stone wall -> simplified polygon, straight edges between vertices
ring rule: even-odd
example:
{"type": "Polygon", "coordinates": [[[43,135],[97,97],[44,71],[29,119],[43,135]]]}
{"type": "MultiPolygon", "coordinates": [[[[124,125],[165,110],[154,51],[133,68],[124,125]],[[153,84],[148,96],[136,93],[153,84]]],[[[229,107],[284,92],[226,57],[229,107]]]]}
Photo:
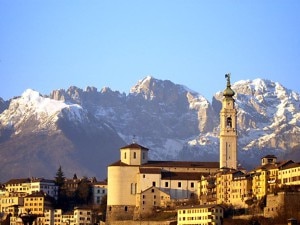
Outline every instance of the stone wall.
{"type": "Polygon", "coordinates": [[[119,206],[108,206],[107,211],[106,217],[107,219],[107,223],[105,224],[112,224],[112,221],[120,221],[131,220],[133,219],[134,211],[135,206],[125,206],[121,205],[119,206]]]}
{"type": "Polygon", "coordinates": [[[266,203],[266,207],[264,209],[264,216],[267,217],[275,217],[284,213],[292,212],[294,208],[295,209],[298,209],[300,205],[300,192],[280,192],[277,194],[271,194],[267,195],[266,203]]]}

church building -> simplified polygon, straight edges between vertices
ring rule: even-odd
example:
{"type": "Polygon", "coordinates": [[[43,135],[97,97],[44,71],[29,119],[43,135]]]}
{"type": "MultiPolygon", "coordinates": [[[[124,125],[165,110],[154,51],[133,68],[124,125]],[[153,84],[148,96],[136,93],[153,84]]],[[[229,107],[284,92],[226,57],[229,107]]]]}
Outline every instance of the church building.
{"type": "Polygon", "coordinates": [[[201,178],[217,172],[223,167],[236,168],[237,160],[237,142],[236,119],[236,111],[233,97],[235,93],[231,88],[230,81],[230,75],[226,75],[227,81],[227,87],[223,94],[224,98],[220,115],[220,162],[175,161],[154,161],[149,159],[148,155],[149,149],[134,142],[124,147],[120,148],[120,160],[108,166],[108,182],[107,187],[108,191],[107,200],[107,216],[106,220],[107,224],[111,224],[115,221],[122,220],[138,220],[147,217],[155,209],[166,208],[170,208],[190,202],[194,201],[199,199],[200,182],[201,178]]]}

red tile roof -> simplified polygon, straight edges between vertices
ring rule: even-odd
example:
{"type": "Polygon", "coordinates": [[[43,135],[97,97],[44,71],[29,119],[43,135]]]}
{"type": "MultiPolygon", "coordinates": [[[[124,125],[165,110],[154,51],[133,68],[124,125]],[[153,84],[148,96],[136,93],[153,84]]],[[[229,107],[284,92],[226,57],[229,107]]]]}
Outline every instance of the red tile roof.
{"type": "Polygon", "coordinates": [[[119,148],[121,149],[125,149],[129,148],[134,149],[138,149],[149,150],[149,149],[136,143],[131,143],[133,144],[130,144],[126,146],[119,148]]]}

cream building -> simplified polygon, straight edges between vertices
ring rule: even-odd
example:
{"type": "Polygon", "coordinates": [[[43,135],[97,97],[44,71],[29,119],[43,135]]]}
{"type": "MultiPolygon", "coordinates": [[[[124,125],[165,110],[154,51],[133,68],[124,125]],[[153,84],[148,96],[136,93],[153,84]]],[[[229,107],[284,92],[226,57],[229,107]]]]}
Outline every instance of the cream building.
{"type": "Polygon", "coordinates": [[[170,201],[171,203],[170,195],[167,193],[156,187],[150,187],[142,192],[137,198],[138,203],[136,204],[141,206],[140,210],[140,214],[143,215],[152,214],[153,210],[157,211],[161,209],[161,208],[165,208],[171,204],[170,201]]]}
{"type": "Polygon", "coordinates": [[[89,225],[93,224],[92,215],[92,210],[88,208],[78,207],[74,209],[74,225],[89,225]]]}
{"type": "Polygon", "coordinates": [[[221,225],[223,224],[224,212],[224,208],[218,205],[198,205],[196,206],[189,206],[178,209],[177,224],[180,225],[221,225]]]}

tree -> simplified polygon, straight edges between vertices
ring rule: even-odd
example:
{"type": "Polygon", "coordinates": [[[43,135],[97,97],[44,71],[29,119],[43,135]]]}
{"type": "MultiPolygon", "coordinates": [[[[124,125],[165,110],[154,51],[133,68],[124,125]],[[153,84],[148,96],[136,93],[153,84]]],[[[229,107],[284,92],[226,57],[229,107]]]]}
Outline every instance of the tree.
{"type": "Polygon", "coordinates": [[[58,187],[58,194],[57,207],[62,209],[65,210],[68,208],[67,197],[65,192],[63,188],[63,187],[65,180],[64,174],[62,170],[61,165],[57,170],[55,178],[55,182],[58,187]]]}
{"type": "Polygon", "coordinates": [[[55,182],[58,186],[60,188],[63,186],[64,182],[65,179],[64,174],[62,170],[61,166],[60,166],[57,171],[56,174],[55,178],[55,182]]]}
{"type": "Polygon", "coordinates": [[[78,186],[76,192],[75,197],[76,195],[76,202],[79,204],[84,204],[88,205],[92,199],[92,189],[90,181],[85,177],[83,177],[78,186]]]}

